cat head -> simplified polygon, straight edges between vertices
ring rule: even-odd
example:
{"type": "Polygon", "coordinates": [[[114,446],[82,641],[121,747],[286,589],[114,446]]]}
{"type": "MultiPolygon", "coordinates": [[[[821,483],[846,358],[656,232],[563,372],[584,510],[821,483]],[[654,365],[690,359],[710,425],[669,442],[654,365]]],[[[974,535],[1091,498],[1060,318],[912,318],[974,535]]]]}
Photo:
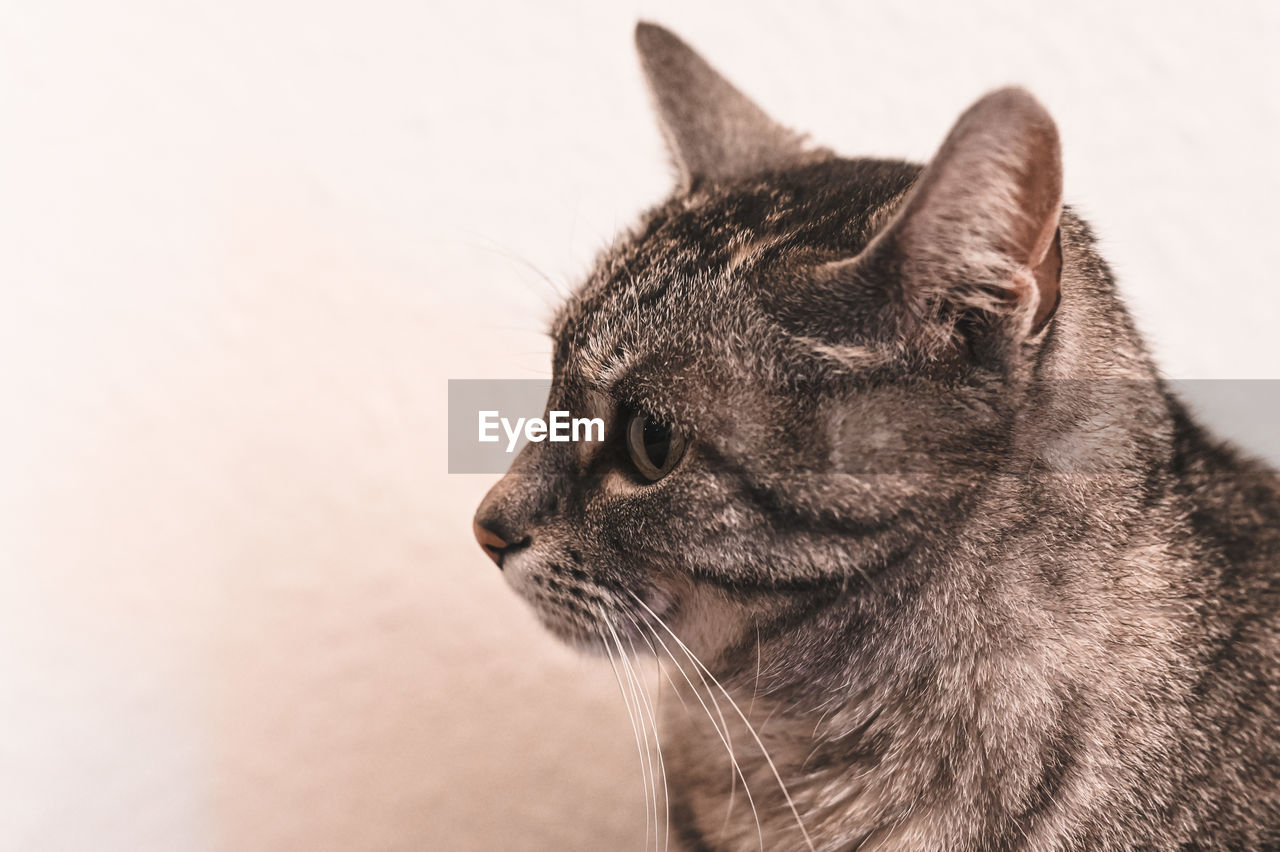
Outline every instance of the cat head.
{"type": "Polygon", "coordinates": [[[1047,112],[1022,89],[1004,89],[985,96],[961,116],[927,168],[886,160],[840,158],[776,123],[667,30],[643,23],[636,32],[637,47],[678,176],[677,190],[607,251],[555,318],[551,407],[605,419],[605,443],[530,443],[482,503],[475,520],[479,541],[552,631],[574,643],[598,648],[645,636],[639,626],[662,618],[708,657],[733,646],[748,628],[776,622],[817,597],[889,594],[898,557],[961,518],[968,497],[1003,465],[1033,356],[1045,337],[1059,298],[1061,174],[1058,134],[1047,112]]]}

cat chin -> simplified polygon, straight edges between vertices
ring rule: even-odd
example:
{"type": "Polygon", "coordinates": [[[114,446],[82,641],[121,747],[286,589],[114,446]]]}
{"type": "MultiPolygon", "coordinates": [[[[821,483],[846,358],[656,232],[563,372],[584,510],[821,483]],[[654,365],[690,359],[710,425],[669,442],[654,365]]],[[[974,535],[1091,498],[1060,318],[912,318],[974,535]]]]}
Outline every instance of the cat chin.
{"type": "Polygon", "coordinates": [[[534,608],[539,621],[554,637],[580,653],[604,658],[617,655],[619,647],[624,648],[629,656],[647,653],[649,649],[644,637],[632,628],[624,629],[615,623],[613,632],[601,621],[589,625],[534,604],[534,608]]]}
{"type": "Polygon", "coordinates": [[[647,655],[654,651],[654,636],[669,636],[665,633],[680,608],[674,595],[650,588],[640,593],[622,591],[614,602],[595,612],[586,611],[576,605],[546,595],[539,591],[523,596],[544,628],[559,640],[578,651],[601,657],[616,655],[621,651],[632,657],[647,655]],[[669,625],[660,628],[659,623],[669,625]]]}
{"type": "Polygon", "coordinates": [[[580,653],[602,656],[606,655],[606,646],[602,637],[585,626],[574,622],[570,622],[537,609],[538,619],[547,631],[557,639],[580,653]]]}

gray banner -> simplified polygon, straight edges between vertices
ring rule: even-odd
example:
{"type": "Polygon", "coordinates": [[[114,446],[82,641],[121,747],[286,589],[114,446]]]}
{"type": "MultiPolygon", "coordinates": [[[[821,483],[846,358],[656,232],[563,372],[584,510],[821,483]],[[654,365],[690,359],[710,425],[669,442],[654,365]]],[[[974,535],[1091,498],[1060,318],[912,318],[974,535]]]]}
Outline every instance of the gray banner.
{"type": "MultiPolygon", "coordinates": [[[[603,423],[596,430],[583,412],[547,412],[546,407],[551,382],[545,379],[518,380],[450,380],[448,402],[448,469],[450,473],[503,474],[528,440],[598,440],[603,438],[603,423]]],[[[1250,453],[1280,466],[1280,380],[1212,380],[1170,380],[1167,385],[1189,408],[1198,421],[1218,437],[1226,439],[1250,453]]],[[[1101,472],[1118,461],[1105,448],[1105,430],[1097,435],[1099,447],[1088,446],[1091,436],[1086,432],[1076,438],[1084,443],[1074,449],[1080,472],[1101,472]]],[[[1094,402],[1111,399],[1111,407],[1124,406],[1128,395],[1122,382],[1112,387],[1080,387],[1069,392],[1094,402]]]]}

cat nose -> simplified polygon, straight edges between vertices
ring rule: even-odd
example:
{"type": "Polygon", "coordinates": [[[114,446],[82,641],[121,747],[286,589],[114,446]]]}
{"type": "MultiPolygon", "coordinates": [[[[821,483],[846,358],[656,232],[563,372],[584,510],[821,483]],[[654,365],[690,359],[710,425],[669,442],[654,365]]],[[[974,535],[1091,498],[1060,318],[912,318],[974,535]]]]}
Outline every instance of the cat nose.
{"type": "MultiPolygon", "coordinates": [[[[530,540],[527,536],[513,543],[509,541],[489,526],[477,520],[473,520],[473,531],[478,543],[493,562],[501,569],[503,557],[509,552],[526,546],[530,540]]],[[[508,533],[508,537],[515,538],[508,533]]]]}
{"type": "Polygon", "coordinates": [[[552,492],[543,475],[528,475],[531,462],[530,444],[519,455],[508,472],[487,493],[473,516],[473,533],[484,552],[502,569],[507,556],[531,544],[531,534],[536,528],[544,495],[552,492]]]}
{"type": "Polygon", "coordinates": [[[488,529],[477,521],[473,521],[473,531],[479,545],[494,562],[500,564],[500,559],[508,544],[502,537],[488,529]]]}

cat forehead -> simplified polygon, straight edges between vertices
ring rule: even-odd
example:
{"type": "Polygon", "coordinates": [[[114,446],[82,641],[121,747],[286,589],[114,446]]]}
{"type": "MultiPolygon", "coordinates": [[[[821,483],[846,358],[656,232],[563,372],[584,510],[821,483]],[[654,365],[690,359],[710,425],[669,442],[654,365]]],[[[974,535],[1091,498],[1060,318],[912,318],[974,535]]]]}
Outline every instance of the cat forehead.
{"type": "Polygon", "coordinates": [[[665,350],[669,354],[703,355],[710,335],[722,341],[729,332],[748,345],[765,330],[750,322],[755,292],[781,277],[818,263],[856,254],[886,219],[920,171],[918,166],[897,161],[834,158],[734,182],[705,186],[671,199],[650,211],[640,225],[601,257],[592,273],[559,311],[552,325],[556,363],[562,366],[577,357],[581,371],[617,371],[619,359],[633,360],[645,351],[665,350]]]}

